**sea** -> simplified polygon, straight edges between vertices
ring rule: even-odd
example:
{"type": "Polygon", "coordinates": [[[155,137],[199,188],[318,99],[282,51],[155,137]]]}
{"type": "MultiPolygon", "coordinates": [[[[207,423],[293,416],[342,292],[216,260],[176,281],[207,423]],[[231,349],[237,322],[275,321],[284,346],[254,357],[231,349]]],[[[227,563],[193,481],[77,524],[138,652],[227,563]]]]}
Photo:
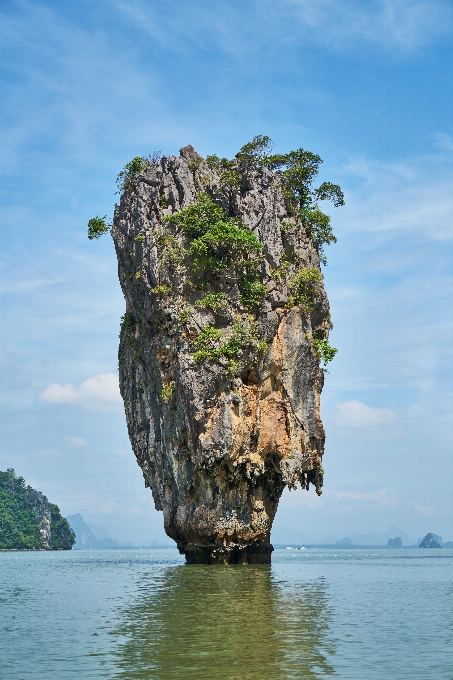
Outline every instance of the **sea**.
{"type": "Polygon", "coordinates": [[[272,565],[227,566],[187,565],[175,549],[145,549],[42,552],[0,552],[0,676],[6,680],[170,679],[269,680],[321,678],[416,680],[453,680],[453,549],[390,548],[339,548],[275,549],[272,565]]]}

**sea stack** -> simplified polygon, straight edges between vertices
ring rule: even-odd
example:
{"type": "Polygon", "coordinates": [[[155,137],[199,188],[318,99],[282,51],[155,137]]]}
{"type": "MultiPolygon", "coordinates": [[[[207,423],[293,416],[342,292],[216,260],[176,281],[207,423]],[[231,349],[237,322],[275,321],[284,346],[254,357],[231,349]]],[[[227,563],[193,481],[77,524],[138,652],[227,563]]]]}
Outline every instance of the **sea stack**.
{"type": "Polygon", "coordinates": [[[181,149],[179,157],[154,157],[123,176],[121,199],[115,210],[112,232],[117,254],[119,278],[126,302],[119,347],[119,378],[132,448],[158,510],[163,510],[165,529],[189,563],[269,563],[271,557],[270,530],[283,489],[314,486],[320,495],[323,482],[322,460],[325,436],[320,416],[320,396],[325,375],[319,364],[331,328],[328,301],[323,285],[318,248],[299,211],[292,208],[280,173],[244,153],[231,162],[213,156],[203,160],[190,145],[181,149]]]}

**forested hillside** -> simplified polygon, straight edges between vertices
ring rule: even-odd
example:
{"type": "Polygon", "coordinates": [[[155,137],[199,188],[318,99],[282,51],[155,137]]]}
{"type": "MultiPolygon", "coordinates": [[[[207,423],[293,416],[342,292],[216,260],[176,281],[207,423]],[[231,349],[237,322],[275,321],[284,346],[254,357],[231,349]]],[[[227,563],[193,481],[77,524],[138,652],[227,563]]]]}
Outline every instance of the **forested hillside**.
{"type": "Polygon", "coordinates": [[[48,550],[71,549],[75,540],[75,536],[66,519],[61,516],[58,506],[48,502],[47,498],[40,492],[25,484],[24,478],[16,475],[14,469],[9,469],[5,472],[0,472],[0,549],[44,549],[48,550]]]}

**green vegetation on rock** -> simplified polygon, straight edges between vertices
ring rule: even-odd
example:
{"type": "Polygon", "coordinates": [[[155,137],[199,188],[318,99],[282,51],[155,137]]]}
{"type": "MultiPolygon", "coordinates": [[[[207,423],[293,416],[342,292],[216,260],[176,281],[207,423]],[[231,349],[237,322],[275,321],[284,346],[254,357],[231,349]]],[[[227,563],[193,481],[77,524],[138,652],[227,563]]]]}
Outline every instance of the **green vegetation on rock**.
{"type": "MultiPolygon", "coordinates": [[[[268,136],[256,136],[251,142],[243,146],[236,157],[240,163],[257,167],[265,167],[279,173],[281,182],[281,188],[286,200],[287,208],[290,213],[299,217],[307,230],[317,251],[321,262],[326,266],[327,260],[324,250],[324,246],[336,241],[330,223],[330,217],[319,208],[318,201],[330,201],[337,207],[344,205],[344,196],[340,186],[324,181],[317,189],[312,186],[322,161],[319,156],[301,148],[286,154],[271,154],[272,142],[268,136]]],[[[286,222],[282,229],[287,230],[286,222]]]]}
{"type": "Polygon", "coordinates": [[[232,327],[229,337],[222,342],[223,333],[218,329],[209,325],[204,326],[194,342],[196,350],[193,355],[196,362],[200,363],[206,360],[217,360],[223,358],[228,360],[230,369],[234,372],[240,351],[251,347],[256,349],[261,353],[267,350],[267,343],[259,340],[259,336],[256,328],[252,325],[247,326],[243,324],[238,320],[232,327]]]}
{"type": "Polygon", "coordinates": [[[242,302],[249,310],[259,305],[266,293],[266,287],[260,283],[259,266],[262,261],[262,246],[251,229],[247,227],[236,217],[228,216],[222,208],[213,202],[206,193],[200,192],[195,203],[164,219],[164,223],[171,225],[185,234],[191,239],[188,254],[191,259],[194,282],[204,282],[208,278],[217,279],[224,275],[231,266],[234,270],[238,281],[242,302]]]}
{"type": "Polygon", "coordinates": [[[48,502],[44,495],[25,485],[24,477],[18,477],[13,469],[9,469],[5,472],[0,472],[0,549],[70,549],[75,541],[75,536],[66,519],[61,516],[58,506],[48,502]],[[50,535],[48,530],[50,526],[50,535]]]}
{"type": "Polygon", "coordinates": [[[174,381],[171,381],[170,383],[163,387],[161,394],[162,398],[165,403],[168,403],[171,399],[173,395],[174,385],[174,381]]]}
{"type": "Polygon", "coordinates": [[[156,151],[146,157],[136,156],[129,163],[128,162],[117,176],[116,180],[119,194],[130,190],[133,188],[136,177],[145,170],[148,164],[156,165],[161,156],[160,152],[156,151]]]}
{"type": "Polygon", "coordinates": [[[288,299],[287,307],[290,307],[302,304],[307,311],[311,311],[313,308],[314,301],[319,291],[318,286],[323,280],[321,272],[315,267],[304,268],[293,275],[289,281],[288,288],[291,293],[288,299]]]}
{"type": "Polygon", "coordinates": [[[25,485],[24,477],[16,477],[13,469],[9,469],[5,472],[0,472],[0,548],[30,549],[42,547],[42,537],[40,531],[40,520],[31,503],[31,487],[25,485]]]}
{"type": "Polygon", "coordinates": [[[227,304],[228,298],[225,293],[209,293],[201,299],[196,302],[195,306],[202,308],[208,309],[214,312],[222,308],[227,304]]]}
{"type": "Polygon", "coordinates": [[[59,507],[55,504],[49,502],[49,506],[51,513],[51,523],[50,527],[51,531],[51,545],[52,549],[57,550],[63,549],[64,550],[71,549],[75,541],[75,535],[67,520],[61,516],[59,507]]]}

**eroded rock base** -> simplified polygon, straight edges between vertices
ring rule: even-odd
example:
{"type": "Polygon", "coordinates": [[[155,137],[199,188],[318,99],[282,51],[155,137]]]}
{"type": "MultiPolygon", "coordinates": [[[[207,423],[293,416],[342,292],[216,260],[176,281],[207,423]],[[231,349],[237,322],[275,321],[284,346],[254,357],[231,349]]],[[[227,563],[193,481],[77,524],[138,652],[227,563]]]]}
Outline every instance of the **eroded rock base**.
{"type": "Polygon", "coordinates": [[[184,547],[178,546],[181,553],[185,555],[187,564],[271,564],[271,555],[274,549],[271,544],[251,544],[247,545],[239,544],[231,544],[227,545],[217,544],[188,544],[184,547]]]}

